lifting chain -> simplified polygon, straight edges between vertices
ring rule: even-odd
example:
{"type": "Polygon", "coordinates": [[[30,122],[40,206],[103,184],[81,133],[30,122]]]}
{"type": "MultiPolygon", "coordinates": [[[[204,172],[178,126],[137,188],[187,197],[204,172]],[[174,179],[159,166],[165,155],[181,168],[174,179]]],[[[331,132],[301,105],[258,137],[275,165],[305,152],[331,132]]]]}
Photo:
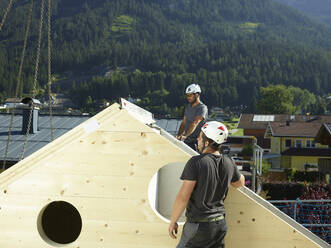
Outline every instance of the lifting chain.
{"type": "MultiPolygon", "coordinates": [[[[21,95],[20,90],[22,86],[22,71],[24,62],[25,54],[30,27],[32,17],[33,9],[33,0],[31,0],[27,25],[24,39],[24,43],[21,57],[19,71],[17,79],[17,83],[15,93],[15,99],[20,98],[21,98],[21,95]]],[[[8,151],[11,135],[13,126],[13,122],[16,105],[15,101],[14,104],[13,108],[11,112],[10,126],[9,127],[8,137],[6,145],[3,163],[2,170],[5,170],[8,151]]]]}
{"type": "MultiPolygon", "coordinates": [[[[39,28],[39,34],[38,41],[36,58],[35,69],[34,79],[33,88],[32,98],[34,99],[36,94],[37,79],[38,75],[39,66],[40,52],[42,35],[43,19],[44,14],[44,10],[45,0],[42,0],[41,3],[40,23],[39,28]]],[[[34,102],[32,101],[31,103],[29,115],[27,130],[24,143],[23,146],[22,152],[19,160],[22,160],[24,157],[24,155],[31,126],[32,114],[34,107],[34,102]]]]}
{"type": "Polygon", "coordinates": [[[52,80],[51,75],[51,0],[48,0],[48,86],[49,104],[50,123],[51,139],[52,142],[54,139],[54,135],[52,117],[52,112],[51,93],[52,80]]]}
{"type": "Polygon", "coordinates": [[[10,1],[7,8],[6,9],[3,16],[0,26],[0,33],[1,31],[3,26],[6,20],[6,18],[10,10],[13,3],[13,0],[10,0],[10,1]]]}

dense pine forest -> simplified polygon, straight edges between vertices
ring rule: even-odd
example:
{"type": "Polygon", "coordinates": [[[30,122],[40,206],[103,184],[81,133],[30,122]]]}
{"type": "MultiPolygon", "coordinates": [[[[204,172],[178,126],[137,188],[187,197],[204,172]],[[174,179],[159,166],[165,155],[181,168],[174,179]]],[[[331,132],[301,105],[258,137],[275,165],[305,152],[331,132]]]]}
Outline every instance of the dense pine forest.
{"type": "MultiPolygon", "coordinates": [[[[244,105],[248,106],[247,111],[259,111],[258,104],[262,95],[261,87],[280,84],[306,89],[316,97],[318,103],[328,106],[320,99],[331,92],[331,29],[310,19],[298,11],[271,0],[190,0],[52,0],[52,91],[65,92],[82,109],[92,112],[98,111],[99,100],[115,101],[121,96],[141,99],[140,104],[156,113],[162,114],[169,113],[175,116],[180,115],[180,108],[185,101],[184,90],[186,85],[193,82],[200,84],[203,90],[202,99],[209,106],[229,106],[244,105]]],[[[30,1],[17,0],[8,15],[0,35],[0,101],[15,95],[19,62],[22,48],[30,1]]],[[[32,94],[33,74],[40,16],[40,1],[35,1],[32,22],[23,74],[23,86],[19,94],[32,94]]],[[[42,46],[42,52],[36,96],[42,98],[47,92],[47,35],[44,27],[42,46]]],[[[9,1],[0,0],[1,19],[9,1]]],[[[315,107],[307,110],[322,109],[315,107]]]]}

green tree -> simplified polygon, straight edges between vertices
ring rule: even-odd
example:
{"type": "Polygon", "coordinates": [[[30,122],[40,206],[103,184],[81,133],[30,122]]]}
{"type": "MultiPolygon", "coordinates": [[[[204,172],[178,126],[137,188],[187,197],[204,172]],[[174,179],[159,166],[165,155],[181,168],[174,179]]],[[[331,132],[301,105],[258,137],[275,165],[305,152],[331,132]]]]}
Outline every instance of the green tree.
{"type": "Polygon", "coordinates": [[[267,87],[260,87],[260,92],[262,97],[258,104],[258,107],[259,113],[264,114],[292,114],[295,112],[295,108],[292,103],[293,101],[293,94],[288,90],[286,86],[282,85],[271,85],[267,87]]]}
{"type": "Polygon", "coordinates": [[[309,92],[307,89],[301,89],[297,87],[290,86],[288,87],[289,91],[293,94],[293,104],[296,109],[296,112],[304,114],[310,112],[311,107],[316,103],[316,98],[314,94],[309,92]]]}
{"type": "Polygon", "coordinates": [[[312,113],[317,114],[325,114],[325,113],[327,109],[326,101],[322,97],[318,96],[317,95],[316,102],[312,107],[312,113]]]}

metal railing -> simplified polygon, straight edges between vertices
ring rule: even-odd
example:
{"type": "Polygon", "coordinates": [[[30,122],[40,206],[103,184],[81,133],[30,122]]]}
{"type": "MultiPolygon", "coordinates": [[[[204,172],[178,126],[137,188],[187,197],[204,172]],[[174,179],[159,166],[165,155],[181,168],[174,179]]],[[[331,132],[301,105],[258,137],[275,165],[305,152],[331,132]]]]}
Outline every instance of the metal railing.
{"type": "Polygon", "coordinates": [[[331,244],[331,199],[309,200],[302,200],[299,199],[295,200],[270,200],[269,202],[286,214],[318,236],[330,244],[331,244]]]}
{"type": "Polygon", "coordinates": [[[252,178],[252,190],[255,192],[257,192],[256,184],[257,180],[257,175],[260,176],[262,175],[262,167],[263,161],[262,163],[263,153],[263,149],[259,146],[257,145],[257,141],[255,137],[253,139],[253,159],[252,178]]]}

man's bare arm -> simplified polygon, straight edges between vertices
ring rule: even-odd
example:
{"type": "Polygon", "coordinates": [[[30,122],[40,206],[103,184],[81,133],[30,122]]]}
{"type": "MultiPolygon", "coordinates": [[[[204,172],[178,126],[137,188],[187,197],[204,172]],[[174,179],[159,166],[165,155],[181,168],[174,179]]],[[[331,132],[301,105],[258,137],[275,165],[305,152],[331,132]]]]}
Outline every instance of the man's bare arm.
{"type": "Polygon", "coordinates": [[[184,132],[185,128],[186,120],[186,118],[185,115],[182,121],[176,137],[177,139],[181,140],[181,137],[184,132]]]}
{"type": "Polygon", "coordinates": [[[188,129],[185,133],[185,135],[184,133],[185,137],[187,137],[194,132],[194,131],[198,125],[204,118],[201,116],[196,116],[193,121],[190,125],[188,129]]]}
{"type": "Polygon", "coordinates": [[[245,186],[245,178],[242,174],[240,178],[238,181],[234,182],[231,183],[232,186],[236,188],[242,187],[245,186]]]}
{"type": "Polygon", "coordinates": [[[177,222],[179,218],[182,214],[185,209],[188,202],[190,198],[196,183],[196,181],[184,180],[180,189],[176,197],[172,211],[171,218],[168,230],[170,237],[175,238],[176,238],[177,229],[178,227],[177,222]]]}

